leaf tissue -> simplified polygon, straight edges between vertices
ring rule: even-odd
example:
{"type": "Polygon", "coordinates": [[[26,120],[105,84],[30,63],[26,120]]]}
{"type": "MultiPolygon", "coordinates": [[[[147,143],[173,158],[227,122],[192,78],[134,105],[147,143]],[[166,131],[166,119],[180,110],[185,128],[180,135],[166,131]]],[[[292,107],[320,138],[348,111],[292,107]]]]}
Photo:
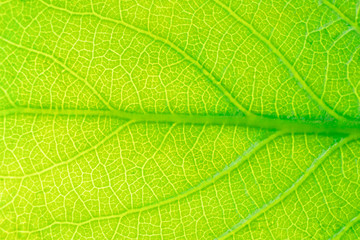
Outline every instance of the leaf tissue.
{"type": "Polygon", "coordinates": [[[360,239],[360,0],[181,0],[167,1],[147,0],[0,0],[0,239],[301,239],[360,239]]]}

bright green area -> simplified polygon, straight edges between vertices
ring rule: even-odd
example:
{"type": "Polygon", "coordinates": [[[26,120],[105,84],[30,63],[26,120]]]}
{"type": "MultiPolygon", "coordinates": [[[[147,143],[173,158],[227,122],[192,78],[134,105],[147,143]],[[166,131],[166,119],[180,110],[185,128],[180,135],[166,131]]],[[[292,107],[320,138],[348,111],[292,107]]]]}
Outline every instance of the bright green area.
{"type": "Polygon", "coordinates": [[[360,2],[356,0],[238,0],[142,1],[94,0],[90,1],[30,0],[1,0],[0,5],[0,239],[293,239],[360,239],[360,2]]]}

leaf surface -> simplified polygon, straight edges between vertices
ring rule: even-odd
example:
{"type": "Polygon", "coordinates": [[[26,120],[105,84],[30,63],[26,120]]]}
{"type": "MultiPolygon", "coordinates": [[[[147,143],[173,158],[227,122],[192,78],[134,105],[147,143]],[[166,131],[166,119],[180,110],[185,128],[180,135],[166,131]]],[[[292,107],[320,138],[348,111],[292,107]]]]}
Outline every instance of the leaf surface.
{"type": "Polygon", "coordinates": [[[99,0],[86,1],[28,0],[3,0],[0,6],[0,239],[318,239],[360,239],[360,6],[359,0],[234,1],[222,0],[196,1],[133,1],[99,0]]]}

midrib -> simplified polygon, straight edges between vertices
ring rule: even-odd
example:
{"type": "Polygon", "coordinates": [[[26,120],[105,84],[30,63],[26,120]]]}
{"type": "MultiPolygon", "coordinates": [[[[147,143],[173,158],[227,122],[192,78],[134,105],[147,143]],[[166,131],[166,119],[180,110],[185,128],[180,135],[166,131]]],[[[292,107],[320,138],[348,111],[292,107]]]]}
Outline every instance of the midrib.
{"type": "Polygon", "coordinates": [[[180,123],[202,124],[221,125],[236,125],[254,127],[278,130],[287,132],[306,133],[316,133],[360,135],[360,122],[351,121],[343,122],[334,120],[324,121],[307,120],[305,121],[285,119],[277,119],[268,117],[254,116],[230,116],[192,115],[180,114],[158,113],[138,113],[126,112],[118,110],[86,110],[64,109],[50,109],[30,108],[19,107],[0,111],[0,116],[16,114],[43,115],[77,116],[90,116],[111,117],[132,120],[139,122],[157,122],[180,123]]]}

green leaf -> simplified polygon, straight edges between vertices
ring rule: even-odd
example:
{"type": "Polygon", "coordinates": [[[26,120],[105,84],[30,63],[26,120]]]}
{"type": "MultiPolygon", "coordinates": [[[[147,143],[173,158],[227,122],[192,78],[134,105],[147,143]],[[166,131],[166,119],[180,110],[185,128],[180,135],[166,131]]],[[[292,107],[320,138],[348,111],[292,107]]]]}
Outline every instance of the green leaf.
{"type": "Polygon", "coordinates": [[[360,239],[360,2],[356,0],[286,0],[132,1],[104,0],[81,1],[39,0],[2,0],[0,7],[0,239],[292,239],[360,239]]]}

